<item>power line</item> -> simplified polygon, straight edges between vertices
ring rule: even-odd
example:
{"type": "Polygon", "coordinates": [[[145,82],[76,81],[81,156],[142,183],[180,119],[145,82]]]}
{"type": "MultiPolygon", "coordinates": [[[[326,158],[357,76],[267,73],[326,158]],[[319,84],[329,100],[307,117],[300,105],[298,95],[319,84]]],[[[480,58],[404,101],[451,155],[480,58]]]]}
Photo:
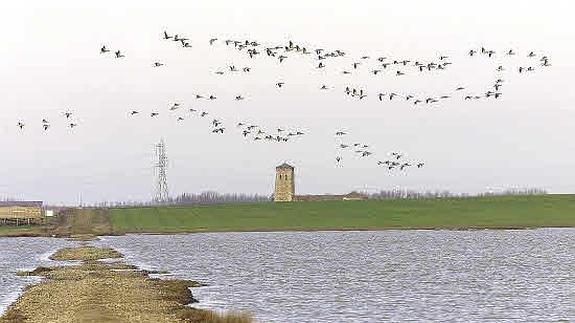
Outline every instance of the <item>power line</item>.
{"type": "Polygon", "coordinates": [[[163,138],[156,146],[156,152],[157,162],[154,167],[157,169],[157,173],[156,192],[155,201],[159,203],[164,203],[168,201],[169,194],[168,193],[167,175],[166,170],[168,161],[166,153],[166,149],[165,144],[163,138]]]}

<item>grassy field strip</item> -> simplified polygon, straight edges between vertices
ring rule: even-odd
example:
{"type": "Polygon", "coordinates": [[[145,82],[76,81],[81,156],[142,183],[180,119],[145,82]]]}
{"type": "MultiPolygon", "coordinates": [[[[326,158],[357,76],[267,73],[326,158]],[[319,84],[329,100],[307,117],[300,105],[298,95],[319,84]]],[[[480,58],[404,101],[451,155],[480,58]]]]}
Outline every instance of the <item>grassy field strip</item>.
{"type": "Polygon", "coordinates": [[[281,230],[349,230],[353,229],[432,228],[458,229],[471,228],[520,228],[543,227],[575,227],[575,195],[544,195],[540,196],[507,196],[491,197],[406,200],[332,201],[285,203],[233,204],[203,206],[132,208],[110,209],[111,222],[114,232],[142,232],[159,233],[205,231],[258,231],[281,230]]]}

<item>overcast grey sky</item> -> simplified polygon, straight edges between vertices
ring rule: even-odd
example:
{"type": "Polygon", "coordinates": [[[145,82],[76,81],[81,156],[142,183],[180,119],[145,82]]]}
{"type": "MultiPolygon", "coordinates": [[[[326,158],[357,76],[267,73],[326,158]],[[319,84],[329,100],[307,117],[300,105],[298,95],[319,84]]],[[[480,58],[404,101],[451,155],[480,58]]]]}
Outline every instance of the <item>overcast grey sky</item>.
{"type": "Polygon", "coordinates": [[[571,80],[575,71],[575,28],[572,1],[458,1],[454,0],[368,1],[213,1],[7,1],[0,13],[0,62],[2,166],[0,170],[0,195],[43,200],[53,203],[75,203],[81,192],[86,202],[151,198],[154,187],[153,155],[155,143],[165,137],[169,159],[168,178],[171,193],[210,191],[271,194],[275,166],[285,161],[295,166],[297,193],[340,193],[354,190],[403,189],[475,192],[514,187],[539,187],[554,192],[575,192],[575,94],[571,80]],[[293,40],[313,48],[342,49],[349,58],[326,63],[328,68],[317,72],[315,59],[294,58],[282,63],[262,58],[252,60],[220,43],[210,48],[209,38],[254,40],[270,46],[293,40]],[[454,65],[442,73],[409,74],[402,77],[340,74],[363,55],[435,60],[440,55],[449,55],[454,65]],[[502,99],[467,102],[454,98],[432,109],[415,109],[402,102],[377,102],[375,92],[400,92],[434,96],[460,86],[484,92],[496,77],[495,67],[500,64],[513,67],[502,73],[505,83],[502,99]],[[244,141],[234,124],[246,120],[271,129],[282,127],[302,129],[307,135],[285,144],[244,141]],[[346,154],[340,166],[335,165],[336,148],[335,130],[347,129],[350,141],[368,143],[376,154],[368,161],[346,154]],[[392,151],[402,151],[412,160],[427,162],[424,169],[390,173],[374,164],[392,151]],[[174,102],[205,110],[222,121],[229,131],[222,135],[211,134],[209,121],[182,112],[168,113],[167,108],[174,102]],[[525,56],[529,51],[550,56],[552,67],[519,76],[514,67],[530,63],[525,56]],[[469,59],[467,52],[482,45],[500,52],[514,47],[518,56],[469,59]],[[164,30],[191,38],[192,50],[160,39],[164,30]],[[347,85],[366,88],[370,96],[362,102],[346,97],[342,89],[347,85]],[[249,74],[222,76],[213,73],[230,64],[253,67],[249,74]],[[98,54],[103,44],[112,49],[121,49],[126,57],[120,60],[98,54]],[[71,108],[80,126],[68,130],[61,112],[71,108]],[[127,114],[132,109],[162,112],[155,121],[144,115],[130,119],[127,114]],[[195,93],[217,95],[215,102],[195,101],[195,93]],[[41,129],[41,118],[49,118],[53,127],[45,134],[41,129]],[[167,64],[159,69],[150,67],[156,59],[167,64]],[[328,92],[317,90],[322,83],[334,88],[328,92]],[[287,83],[281,91],[273,85],[281,80],[287,83]],[[17,130],[17,121],[26,122],[24,131],[17,130]],[[238,93],[247,98],[242,102],[233,100],[238,93]],[[179,115],[187,117],[183,123],[174,119],[179,115]]]}

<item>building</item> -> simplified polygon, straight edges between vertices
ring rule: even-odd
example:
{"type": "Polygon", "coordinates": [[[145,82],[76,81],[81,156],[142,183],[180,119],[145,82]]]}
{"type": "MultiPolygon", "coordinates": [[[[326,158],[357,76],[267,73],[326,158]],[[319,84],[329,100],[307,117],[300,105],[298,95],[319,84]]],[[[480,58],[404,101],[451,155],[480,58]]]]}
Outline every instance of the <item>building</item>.
{"type": "Polygon", "coordinates": [[[283,164],[276,167],[275,187],[274,194],[274,201],[277,202],[304,201],[316,201],[339,200],[364,200],[369,199],[367,195],[355,191],[350,193],[342,195],[331,194],[317,195],[295,195],[295,178],[294,167],[284,162],[283,164]]]}
{"type": "Polygon", "coordinates": [[[348,201],[353,200],[368,200],[368,195],[354,191],[347,194],[334,194],[312,195],[296,195],[294,199],[296,201],[318,201],[339,200],[344,200],[348,201]]]}
{"type": "Polygon", "coordinates": [[[23,224],[42,223],[43,219],[43,201],[0,201],[0,224],[14,224],[18,225],[23,224]]]}
{"type": "Polygon", "coordinates": [[[274,202],[286,202],[293,201],[295,196],[294,167],[286,163],[284,163],[276,167],[275,187],[274,192],[274,202]]]}

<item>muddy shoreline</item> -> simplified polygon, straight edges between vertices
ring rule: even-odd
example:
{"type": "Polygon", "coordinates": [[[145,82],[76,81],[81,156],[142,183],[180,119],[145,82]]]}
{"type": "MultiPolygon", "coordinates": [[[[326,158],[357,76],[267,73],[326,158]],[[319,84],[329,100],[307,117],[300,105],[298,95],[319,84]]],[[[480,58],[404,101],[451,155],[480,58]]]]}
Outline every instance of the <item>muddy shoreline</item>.
{"type": "Polygon", "coordinates": [[[203,286],[197,281],[171,279],[165,280],[150,277],[151,272],[143,270],[122,261],[123,256],[117,251],[107,248],[96,248],[85,243],[82,247],[60,249],[49,258],[59,261],[74,260],[82,262],[76,265],[40,267],[28,272],[19,272],[23,276],[38,276],[44,278],[42,282],[26,287],[22,294],[6,311],[0,318],[0,323],[31,322],[231,322],[246,323],[254,321],[247,313],[226,313],[222,314],[207,310],[194,308],[188,305],[197,302],[189,288],[203,286]]]}

